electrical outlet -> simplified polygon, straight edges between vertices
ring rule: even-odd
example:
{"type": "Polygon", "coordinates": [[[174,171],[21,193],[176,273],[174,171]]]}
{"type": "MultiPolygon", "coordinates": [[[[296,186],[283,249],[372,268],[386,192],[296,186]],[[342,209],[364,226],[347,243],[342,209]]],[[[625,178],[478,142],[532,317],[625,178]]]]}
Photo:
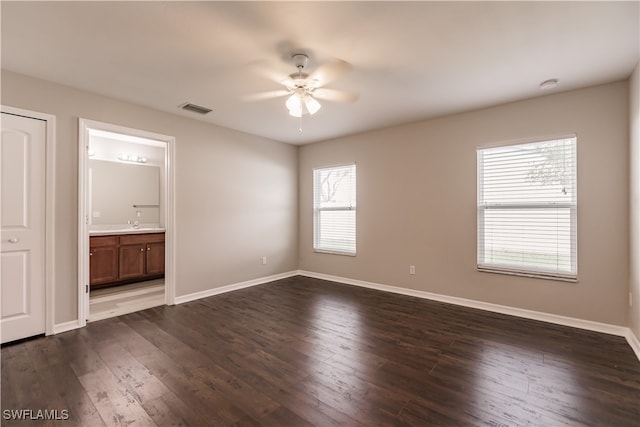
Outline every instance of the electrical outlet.
{"type": "Polygon", "coordinates": [[[414,275],[416,274],[415,265],[410,265],[409,268],[409,273],[410,275],[414,275]]]}
{"type": "Polygon", "coordinates": [[[267,256],[263,256],[262,259],[262,265],[266,265],[267,263],[267,256]]]}

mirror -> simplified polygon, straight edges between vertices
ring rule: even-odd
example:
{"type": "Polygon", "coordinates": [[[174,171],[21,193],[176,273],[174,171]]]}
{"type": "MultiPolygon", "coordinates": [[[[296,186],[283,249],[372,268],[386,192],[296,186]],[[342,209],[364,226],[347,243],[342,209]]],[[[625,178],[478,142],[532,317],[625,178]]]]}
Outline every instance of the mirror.
{"type": "Polygon", "coordinates": [[[141,224],[160,224],[160,180],[161,172],[158,166],[139,164],[133,164],[93,159],[89,160],[90,200],[91,224],[110,225],[125,224],[129,221],[133,222],[137,220],[141,224]]]}

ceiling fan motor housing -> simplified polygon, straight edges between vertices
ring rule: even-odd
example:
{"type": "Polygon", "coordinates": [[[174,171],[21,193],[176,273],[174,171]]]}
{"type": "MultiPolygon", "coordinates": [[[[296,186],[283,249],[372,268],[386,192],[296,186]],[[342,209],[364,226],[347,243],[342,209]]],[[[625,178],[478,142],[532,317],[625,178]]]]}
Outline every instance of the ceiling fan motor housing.
{"type": "Polygon", "coordinates": [[[308,64],[309,58],[306,54],[300,53],[296,53],[292,55],[292,59],[296,67],[299,69],[305,68],[308,64]]]}

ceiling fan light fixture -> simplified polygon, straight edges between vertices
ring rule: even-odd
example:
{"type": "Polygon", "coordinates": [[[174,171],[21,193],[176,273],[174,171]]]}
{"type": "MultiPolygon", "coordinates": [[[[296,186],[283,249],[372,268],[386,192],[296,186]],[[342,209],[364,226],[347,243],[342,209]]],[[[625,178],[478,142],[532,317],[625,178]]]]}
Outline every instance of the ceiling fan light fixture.
{"type": "Polygon", "coordinates": [[[318,99],[339,102],[353,102],[357,100],[357,94],[339,90],[323,88],[326,84],[338,78],[343,74],[351,70],[351,65],[344,61],[336,59],[320,66],[310,73],[305,72],[310,60],[307,54],[300,52],[294,52],[290,57],[298,72],[285,76],[278,72],[272,72],[263,67],[259,68],[260,73],[284,86],[284,89],[268,91],[246,96],[244,100],[253,101],[287,96],[285,103],[290,116],[302,119],[303,115],[314,115],[320,110],[322,106],[318,99]]]}
{"type": "Polygon", "coordinates": [[[303,107],[302,100],[297,93],[292,94],[287,100],[285,104],[289,111],[289,114],[295,117],[301,117],[303,113],[303,107]]]}
{"type": "Polygon", "coordinates": [[[300,117],[307,114],[312,115],[316,113],[321,108],[321,104],[315,99],[311,96],[307,94],[302,95],[297,92],[290,96],[287,100],[285,104],[289,111],[289,115],[296,117],[300,117]]]}
{"type": "Polygon", "coordinates": [[[316,113],[321,108],[321,104],[314,98],[313,97],[308,95],[303,98],[304,104],[310,115],[312,115],[316,113]]]}

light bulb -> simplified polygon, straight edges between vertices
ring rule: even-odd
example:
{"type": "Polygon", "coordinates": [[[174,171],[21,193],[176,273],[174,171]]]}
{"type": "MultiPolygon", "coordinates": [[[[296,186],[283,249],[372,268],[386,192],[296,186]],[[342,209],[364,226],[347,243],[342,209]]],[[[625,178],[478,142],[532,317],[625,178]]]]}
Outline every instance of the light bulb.
{"type": "Polygon", "coordinates": [[[303,100],[306,108],[311,116],[312,115],[314,114],[321,108],[321,104],[314,98],[310,96],[305,96],[303,100]]]}
{"type": "Polygon", "coordinates": [[[301,117],[303,113],[302,110],[302,101],[298,94],[294,93],[291,97],[288,98],[285,105],[289,110],[289,114],[295,117],[301,117]]]}

